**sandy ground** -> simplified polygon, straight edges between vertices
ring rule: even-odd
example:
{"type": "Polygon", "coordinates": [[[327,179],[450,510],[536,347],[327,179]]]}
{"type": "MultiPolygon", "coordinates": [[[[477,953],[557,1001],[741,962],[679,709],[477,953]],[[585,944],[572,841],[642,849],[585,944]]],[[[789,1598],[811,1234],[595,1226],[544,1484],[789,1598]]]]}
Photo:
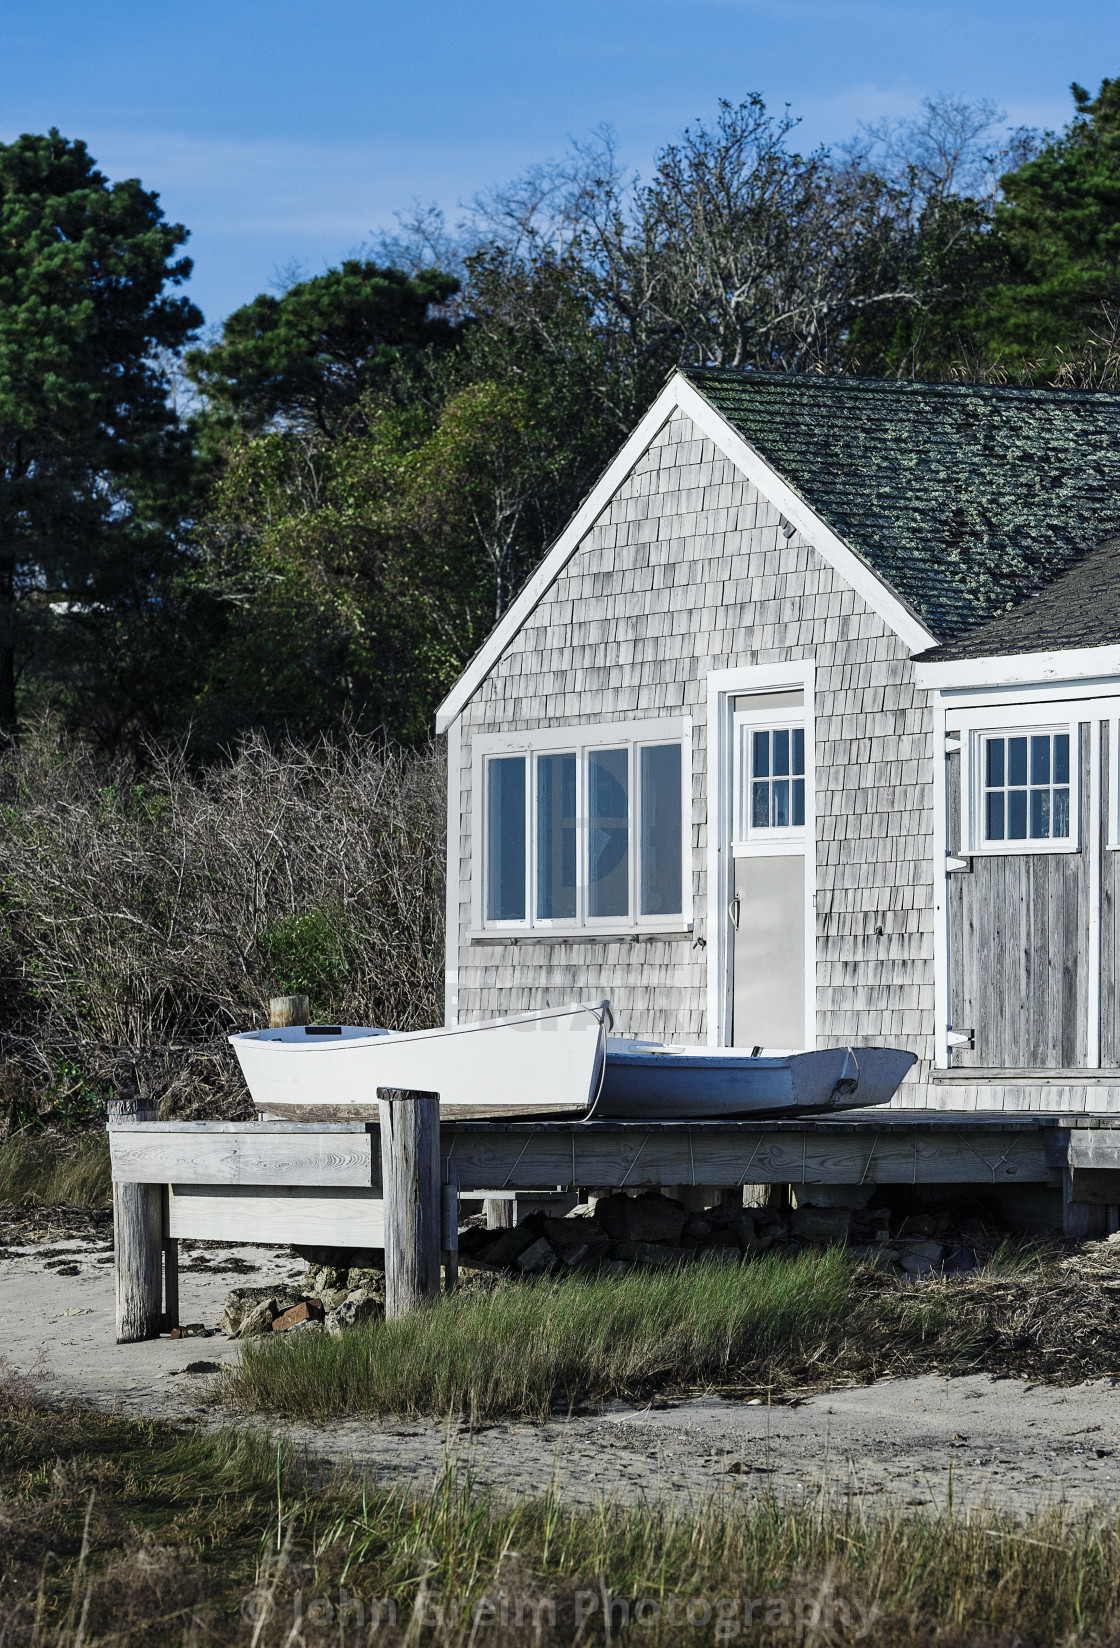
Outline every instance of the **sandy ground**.
{"type": "MultiPolygon", "coordinates": [[[[978,1376],[949,1380],[930,1376],[814,1395],[795,1405],[769,1407],[709,1398],[641,1409],[620,1405],[601,1415],[543,1424],[499,1423],[474,1430],[433,1421],[361,1420],[289,1428],[290,1440],[318,1458],[360,1468],[376,1480],[426,1488],[451,1454],[481,1485],[505,1493],[539,1493],[554,1481],[564,1496],[579,1503],[670,1496],[695,1502],[716,1493],[750,1498],[768,1491],[812,1498],[822,1491],[875,1506],[886,1495],[904,1507],[940,1508],[952,1505],[993,1505],[1020,1513],[1049,1505],[1120,1509],[1120,1387],[1109,1381],[1070,1387],[1039,1386],[978,1376]]],[[[0,1256],[0,1321],[8,1365],[34,1376],[47,1399],[77,1399],[138,1415],[220,1422],[229,1418],[207,1393],[217,1366],[237,1356],[238,1346],[220,1335],[117,1347],[108,1233],[39,1232],[39,1241],[11,1241],[0,1256]]],[[[304,1268],[284,1250],[240,1247],[184,1253],[181,1274],[182,1320],[215,1328],[229,1287],[290,1279],[304,1268]]]]}

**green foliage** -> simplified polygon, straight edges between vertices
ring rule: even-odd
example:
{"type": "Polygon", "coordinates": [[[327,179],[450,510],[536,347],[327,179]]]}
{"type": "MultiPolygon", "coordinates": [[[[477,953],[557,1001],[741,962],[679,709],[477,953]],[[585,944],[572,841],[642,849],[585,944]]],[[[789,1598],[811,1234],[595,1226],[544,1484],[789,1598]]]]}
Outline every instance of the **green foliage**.
{"type": "Polygon", "coordinates": [[[350,966],[348,951],[353,940],[342,909],[327,910],[320,908],[283,917],[268,926],[261,936],[259,948],[269,970],[271,994],[307,994],[316,1005],[317,1017],[331,1019],[336,1004],[342,999],[350,966]]]}
{"type": "Polygon", "coordinates": [[[990,349],[1020,354],[1035,362],[1035,376],[1044,377],[1055,369],[1063,351],[1078,350],[1105,311],[1120,307],[1120,80],[1103,79],[1097,98],[1074,84],[1075,117],[1060,136],[1051,136],[1038,155],[1003,179],[1004,200],[996,211],[995,233],[1009,263],[1007,277],[985,295],[985,314],[978,323],[990,349]]]}
{"type": "Polygon", "coordinates": [[[214,409],[257,431],[275,420],[312,426],[328,438],[345,428],[366,395],[382,386],[397,370],[414,368],[428,351],[447,347],[455,337],[451,320],[430,312],[456,294],[458,281],[435,270],[422,270],[411,277],[399,270],[353,259],[322,275],[294,285],[280,297],[263,294],[233,313],[225,322],[221,341],[209,349],[188,351],[185,368],[214,409]]]}
{"type": "Polygon", "coordinates": [[[75,676],[94,659],[104,630],[127,623],[130,612],[148,612],[175,560],[171,529],[183,494],[188,454],[155,356],[181,347],[202,318],[190,302],[165,290],[186,280],[191,263],[173,259],[187,232],[164,219],[156,196],[133,179],[111,185],[96,168],[83,143],[68,141],[54,130],[0,145],[0,726],[15,724],[17,677],[32,667],[75,676]]]}

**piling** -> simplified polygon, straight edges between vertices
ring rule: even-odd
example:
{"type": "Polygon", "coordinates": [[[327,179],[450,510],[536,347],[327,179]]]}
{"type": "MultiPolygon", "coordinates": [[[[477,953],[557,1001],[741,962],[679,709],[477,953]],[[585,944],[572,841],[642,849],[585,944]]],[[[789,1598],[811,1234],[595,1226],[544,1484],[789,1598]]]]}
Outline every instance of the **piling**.
{"type": "MultiPolygon", "coordinates": [[[[161,1330],[164,1241],[164,1197],[161,1185],[113,1182],[114,1241],[116,1292],[116,1342],[131,1343],[158,1337],[161,1330]]],[[[158,1109],[137,1099],[114,1099],[109,1102],[109,1126],[127,1126],[130,1122],[158,1120],[158,1109]]]]}
{"type": "Polygon", "coordinates": [[[387,1318],[395,1318],[440,1295],[441,1217],[441,1192],[439,1162],[439,1096],[433,1093],[378,1088],[379,1101],[387,1318]]]}

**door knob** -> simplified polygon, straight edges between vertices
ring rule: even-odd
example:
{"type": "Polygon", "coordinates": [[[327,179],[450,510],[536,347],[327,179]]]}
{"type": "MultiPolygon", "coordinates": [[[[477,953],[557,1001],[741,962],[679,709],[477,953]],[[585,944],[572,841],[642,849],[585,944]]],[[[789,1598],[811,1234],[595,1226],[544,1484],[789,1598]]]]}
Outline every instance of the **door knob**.
{"type": "Polygon", "coordinates": [[[740,922],[741,904],[740,896],[736,894],[729,903],[729,914],[733,928],[738,931],[740,922]]]}

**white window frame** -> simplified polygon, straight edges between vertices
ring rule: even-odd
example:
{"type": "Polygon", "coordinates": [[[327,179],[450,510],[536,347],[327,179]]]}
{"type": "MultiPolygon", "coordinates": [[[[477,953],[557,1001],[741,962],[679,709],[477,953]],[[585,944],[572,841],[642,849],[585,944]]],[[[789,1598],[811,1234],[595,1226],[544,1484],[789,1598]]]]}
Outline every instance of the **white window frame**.
{"type": "Polygon", "coordinates": [[[1081,847],[1080,801],[1084,758],[1080,734],[1081,706],[1070,704],[1051,705],[994,705],[981,711],[958,712],[947,717],[947,731],[961,733],[961,792],[963,851],[975,856],[1017,856],[1079,852],[1081,847]],[[1070,828],[1068,837],[988,841],[984,832],[984,740],[990,737],[1028,736],[1032,733],[1052,735],[1065,732],[1070,736],[1070,828]]]}
{"type": "MultiPolygon", "coordinates": [[[[737,815],[734,824],[745,828],[734,828],[731,848],[733,857],[795,855],[805,852],[809,811],[809,790],[812,780],[809,764],[810,749],[808,716],[802,688],[802,706],[732,709],[734,781],[733,806],[737,815]],[[805,824],[785,827],[756,827],[751,823],[749,760],[744,749],[744,732],[749,736],[756,729],[786,729],[800,729],[805,735],[805,824]]],[[[763,690],[757,689],[758,696],[770,696],[763,690]]]]}
{"type": "Polygon", "coordinates": [[[1113,715],[1102,720],[1101,731],[1102,749],[1098,752],[1103,756],[1106,749],[1108,760],[1108,783],[1109,793],[1106,799],[1104,841],[1105,849],[1111,851],[1120,850],[1120,717],[1113,715]]]}
{"type": "Polygon", "coordinates": [[[540,939],[687,932],[692,930],[692,719],[677,717],[583,724],[477,736],[472,741],[472,940],[538,935],[540,939]],[[639,915],[641,839],[640,750],[645,747],[681,744],[681,865],[682,911],[680,915],[639,915]],[[628,751],[629,835],[629,916],[593,917],[588,916],[587,807],[587,756],[594,751],[624,747],[628,751]],[[576,918],[537,918],[535,910],[537,882],[537,756],[573,753],[576,757],[576,918]],[[526,761],[526,917],[518,921],[490,921],[486,916],[488,820],[487,761],[503,756],[523,756],[526,761]]]}

